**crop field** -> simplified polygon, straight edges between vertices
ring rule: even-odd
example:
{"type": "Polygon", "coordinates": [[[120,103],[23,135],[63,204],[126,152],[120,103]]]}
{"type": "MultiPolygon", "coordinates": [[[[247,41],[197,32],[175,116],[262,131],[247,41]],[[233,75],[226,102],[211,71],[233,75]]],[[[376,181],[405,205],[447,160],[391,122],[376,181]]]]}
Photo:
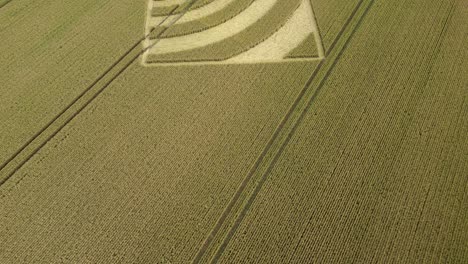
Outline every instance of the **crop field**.
{"type": "Polygon", "coordinates": [[[57,0],[0,0],[0,264],[36,263],[468,263],[468,3],[463,0],[125,0],[118,1],[98,0],[69,1],[57,0]]]}

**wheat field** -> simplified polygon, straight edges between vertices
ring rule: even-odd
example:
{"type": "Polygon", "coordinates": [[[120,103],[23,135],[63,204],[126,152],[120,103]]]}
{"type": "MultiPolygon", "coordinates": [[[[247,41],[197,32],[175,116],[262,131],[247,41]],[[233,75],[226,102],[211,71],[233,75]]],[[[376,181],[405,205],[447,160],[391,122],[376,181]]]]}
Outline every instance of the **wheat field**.
{"type": "Polygon", "coordinates": [[[0,239],[0,264],[35,263],[468,263],[468,5],[462,0],[152,0],[120,1],[0,0],[0,239]]]}

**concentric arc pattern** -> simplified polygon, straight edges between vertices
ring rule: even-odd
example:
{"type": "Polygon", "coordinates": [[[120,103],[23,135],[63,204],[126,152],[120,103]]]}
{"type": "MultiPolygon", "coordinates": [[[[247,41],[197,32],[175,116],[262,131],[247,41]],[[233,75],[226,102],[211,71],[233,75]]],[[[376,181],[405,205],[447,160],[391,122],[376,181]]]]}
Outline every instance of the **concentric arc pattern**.
{"type": "Polygon", "coordinates": [[[161,65],[188,64],[229,64],[283,62],[295,60],[320,60],[324,58],[324,51],[310,0],[156,0],[149,0],[145,28],[145,33],[147,37],[143,43],[144,53],[142,57],[142,62],[144,66],[161,65]]]}

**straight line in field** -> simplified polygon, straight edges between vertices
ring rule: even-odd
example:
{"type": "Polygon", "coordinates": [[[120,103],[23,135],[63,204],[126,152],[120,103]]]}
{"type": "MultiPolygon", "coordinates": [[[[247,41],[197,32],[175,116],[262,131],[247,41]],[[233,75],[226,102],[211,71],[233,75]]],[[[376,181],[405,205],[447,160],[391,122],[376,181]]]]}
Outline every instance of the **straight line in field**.
{"type": "MultiPolygon", "coordinates": [[[[361,0],[351,14],[346,21],[344,25],[339,32],[330,46],[327,50],[326,52],[326,56],[328,56],[334,48],[338,41],[341,37],[353,19],[360,8],[364,1],[365,0],[361,0]]],[[[356,30],[355,28],[354,31],[356,30]]]]}
{"type": "MultiPolygon", "coordinates": [[[[81,93],[47,124],[40,130],[9,158],[5,162],[0,165],[0,187],[6,182],[43,147],[58,133],[84,109],[100,94],[123,72],[140,56],[147,51],[149,47],[140,50],[139,45],[150,35],[148,34],[140,39],[115,62],[89,86],[81,93]],[[42,139],[39,137],[47,135],[47,130],[52,130],[47,138],[42,139]],[[130,60],[125,63],[126,59],[132,54],[136,54],[130,60]],[[62,124],[54,130],[53,125],[62,124]],[[16,159],[20,159],[16,164],[12,164],[16,159]],[[123,65],[121,69],[117,70],[119,65],[123,65]],[[27,151],[24,157],[20,156],[27,151]],[[72,109],[77,106],[79,109],[72,109]],[[28,147],[32,148],[28,151],[28,147]],[[85,98],[87,96],[91,98],[85,98]],[[9,170],[7,169],[13,167],[9,170]]],[[[182,12],[183,15],[189,7],[182,12]]]]}
{"type": "MultiPolygon", "coordinates": [[[[76,111],[69,117],[65,120],[63,124],[51,134],[37,147],[27,156],[25,160],[21,161],[7,176],[0,179],[0,186],[6,182],[10,178],[26,163],[44,146],[59,132],[71,121],[103,91],[107,88],[109,84],[113,81],[132,63],[134,59],[128,63],[120,70],[118,71],[116,75],[112,76],[110,80],[105,83],[103,87],[99,90],[76,111]]],[[[92,88],[96,87],[96,84],[102,80],[127,56],[140,44],[139,42],[129,50],[115,63],[103,74],[87,89],[78,97],[71,103],[58,115],[43,128],[39,132],[35,134],[33,138],[28,141],[19,151],[15,153],[13,157],[9,159],[5,165],[1,169],[5,168],[8,164],[28,147],[35,140],[62,117],[67,114],[68,110],[72,108],[72,107],[80,102],[77,102],[87,94],[92,92],[92,88]]],[[[140,54],[138,52],[136,59],[140,54]]]]}
{"type": "MultiPolygon", "coordinates": [[[[172,9],[172,10],[165,18],[162,22],[159,23],[157,27],[156,27],[152,30],[150,32],[145,38],[144,43],[145,43],[145,47],[142,56],[142,66],[148,66],[150,65],[146,62],[150,51],[160,40],[159,38],[156,38],[154,42],[152,44],[148,44],[151,42],[148,39],[150,35],[150,33],[158,27],[162,25],[173,15],[174,11],[178,9],[179,5],[172,9]]],[[[186,1],[190,1],[183,11],[179,14],[174,17],[165,27],[163,31],[159,33],[160,37],[167,29],[173,25],[184,16],[186,12],[190,10],[190,9],[198,0],[188,0],[186,1]]],[[[149,23],[149,19],[151,15],[150,11],[148,14],[147,21],[146,23],[149,23]]],[[[153,0],[149,0],[150,4],[148,5],[152,7],[153,0]]],[[[146,27],[148,27],[148,24],[146,24],[146,27]]]]}
{"type": "MultiPolygon", "coordinates": [[[[154,5],[154,1],[152,0],[148,0],[148,4],[147,8],[145,26],[144,33],[146,37],[145,38],[143,42],[144,49],[145,48],[150,46],[150,42],[149,37],[152,31],[156,29],[158,27],[164,24],[170,17],[180,6],[181,5],[176,5],[169,13],[158,25],[153,28],[153,30],[150,30],[151,25],[149,25],[149,24],[151,20],[153,7],[154,5]]],[[[143,63],[146,59],[148,55],[148,51],[147,51],[143,53],[142,59],[143,63]]]]}
{"type": "MultiPolygon", "coordinates": [[[[457,2],[457,0],[453,0],[447,16],[444,21],[442,29],[439,35],[434,47],[434,51],[431,55],[430,61],[435,61],[440,54],[442,46],[443,40],[445,40],[449,25],[453,17],[457,2]]],[[[429,195],[432,186],[430,184],[425,194],[423,202],[417,220],[415,227],[411,234],[411,242],[409,247],[407,251],[408,255],[413,249],[414,243],[415,245],[416,233],[419,228],[423,214],[425,210],[429,195]]],[[[435,63],[431,63],[429,67],[426,72],[427,72],[427,77],[423,79],[425,79],[424,84],[420,87],[427,87],[430,80],[429,76],[434,70],[435,63]]]]}
{"type": "Polygon", "coordinates": [[[310,58],[287,58],[279,60],[247,61],[232,62],[220,61],[207,61],[203,60],[190,62],[169,62],[147,63],[144,65],[147,67],[157,67],[180,66],[188,66],[211,65],[238,65],[261,64],[281,63],[294,62],[309,62],[320,61],[324,58],[316,57],[312,57],[310,58]]]}
{"type": "MultiPolygon", "coordinates": [[[[41,134],[55,122],[63,115],[87,93],[101,80],[119,63],[140,43],[138,42],[133,46],[123,55],[115,62],[102,74],[87,88],[81,93],[71,102],[58,114],[48,123],[40,130],[30,139],[17,151],[8,159],[0,165],[0,172],[14,159],[30,144],[41,134]]],[[[0,181],[1,186],[2,181],[0,181]]]]}
{"type": "Polygon", "coordinates": [[[219,230],[225,225],[230,223],[225,223],[229,216],[233,216],[235,220],[216,252],[211,262],[216,263],[223,252],[242,221],[273,167],[303,118],[308,109],[317,96],[334,67],[348,45],[349,42],[373,4],[374,0],[368,0],[369,3],[363,8],[363,3],[367,0],[361,0],[354,9],[335,39],[327,53],[326,58],[320,62],[301,91],[293,104],[282,120],[264,149],[254,164],[248,175],[243,181],[218,220],[215,226],[207,237],[193,260],[193,263],[199,263],[205,257],[205,254],[212,245],[213,239],[223,234],[218,234],[219,230]],[[255,184],[253,179],[259,177],[258,184],[253,188],[253,192],[245,198],[240,199],[250,185],[255,184]],[[310,87],[315,87],[314,82],[317,76],[320,77],[315,91],[310,87]],[[239,207],[240,213],[238,216],[233,215],[237,211],[233,211],[233,207],[239,207]],[[349,31],[349,36],[344,40],[343,35],[349,31]],[[266,171],[262,173],[262,167],[266,166],[266,171]],[[364,9],[360,16],[355,15],[364,9]],[[335,49],[338,43],[341,49],[335,49]]]}
{"type": "Polygon", "coordinates": [[[321,35],[320,33],[318,24],[313,6],[311,3],[311,0],[309,0],[308,3],[308,8],[312,14],[313,24],[313,33],[316,45],[318,51],[319,59],[324,59],[325,57],[325,53],[321,35]]]}
{"type": "Polygon", "coordinates": [[[345,41],[343,46],[339,51],[337,55],[334,59],[330,67],[324,67],[327,68],[325,75],[321,80],[316,90],[309,99],[305,98],[303,99],[307,101],[303,109],[292,109],[292,111],[300,111],[299,118],[291,123],[292,127],[287,131],[281,132],[286,135],[286,137],[279,147],[279,149],[273,153],[275,153],[273,159],[269,164],[266,171],[262,175],[252,194],[249,197],[240,214],[237,218],[224,241],[214,257],[212,263],[216,262],[224,251],[237,229],[240,225],[262,187],[279,158],[300,124],[303,119],[317,97],[334,68],[337,63],[346,49],[352,37],[359,27],[375,0],[371,0],[369,4],[362,15],[360,16],[356,25],[353,29],[349,37],[345,41]]]}
{"type": "Polygon", "coordinates": [[[5,1],[0,3],[0,9],[4,7],[8,4],[14,0],[7,0],[5,1]]]}

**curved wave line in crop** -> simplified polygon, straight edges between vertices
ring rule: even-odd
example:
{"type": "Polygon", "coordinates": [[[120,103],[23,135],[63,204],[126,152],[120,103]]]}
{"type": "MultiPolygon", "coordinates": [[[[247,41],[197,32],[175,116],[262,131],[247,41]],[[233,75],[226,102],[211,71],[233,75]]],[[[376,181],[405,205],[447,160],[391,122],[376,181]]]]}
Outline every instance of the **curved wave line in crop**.
{"type": "MultiPolygon", "coordinates": [[[[151,15],[154,17],[168,16],[167,15],[171,14],[172,16],[177,15],[184,11],[189,3],[190,5],[190,1],[185,0],[183,1],[179,1],[176,3],[174,3],[166,5],[154,5],[155,2],[153,2],[153,7],[151,11],[151,15]],[[170,12],[174,7],[178,7],[174,12],[170,12]]],[[[189,11],[194,11],[200,9],[210,9],[210,6],[215,3],[219,1],[216,0],[197,0],[190,6],[189,11]]]]}
{"type": "Polygon", "coordinates": [[[218,0],[196,0],[190,8],[189,10],[197,10],[201,8],[205,8],[207,6],[217,2],[218,0]]]}
{"type": "Polygon", "coordinates": [[[176,22],[176,24],[180,24],[185,23],[203,18],[225,9],[226,7],[234,2],[239,1],[237,0],[217,0],[211,4],[205,6],[194,10],[191,10],[185,14],[184,15],[180,20],[176,22]]]}
{"type": "Polygon", "coordinates": [[[178,24],[175,24],[164,33],[161,37],[164,38],[170,38],[192,34],[198,32],[204,31],[222,24],[230,20],[234,17],[238,15],[248,8],[255,0],[221,0],[227,3],[224,8],[217,11],[213,13],[193,21],[190,21],[178,24]]]}
{"type": "Polygon", "coordinates": [[[174,9],[179,7],[179,5],[175,4],[176,5],[172,5],[157,7],[153,7],[151,11],[151,16],[155,17],[166,16],[171,13],[174,9]]]}
{"type": "MultiPolygon", "coordinates": [[[[192,25],[199,24],[204,22],[206,23],[211,21],[205,18],[213,17],[213,13],[217,13],[220,21],[225,15],[223,10],[226,10],[226,7],[234,3],[239,0],[216,0],[215,2],[206,5],[198,9],[188,11],[179,19],[171,26],[170,32],[172,33],[171,36],[164,34],[164,36],[159,36],[162,38],[173,37],[176,35],[185,35],[189,33],[194,33],[195,31],[191,29],[192,25]]],[[[156,19],[162,17],[152,17],[149,19],[156,19]]],[[[170,17],[174,17],[178,15],[170,15],[170,17]]],[[[194,2],[198,4],[198,1],[194,2]]],[[[154,39],[153,37],[150,39],[154,39]]]]}
{"type": "Polygon", "coordinates": [[[152,1],[152,6],[170,6],[183,4],[186,0],[163,0],[165,1],[157,0],[149,0],[152,1]]]}
{"type": "Polygon", "coordinates": [[[177,52],[204,47],[214,43],[222,41],[238,34],[255,24],[258,20],[267,15],[276,4],[284,1],[272,0],[256,0],[245,10],[236,16],[222,24],[204,31],[188,35],[177,37],[164,39],[160,39],[156,47],[149,52],[153,54],[157,54],[177,52]]]}
{"type": "MultiPolygon", "coordinates": [[[[261,17],[256,17],[254,23],[243,27],[238,33],[223,38],[219,41],[215,41],[201,47],[193,48],[193,41],[187,50],[176,52],[171,52],[164,54],[151,54],[148,58],[149,62],[177,62],[200,61],[208,60],[211,61],[220,61],[225,60],[242,53],[258,45],[280,30],[299,7],[301,0],[278,1],[264,0],[262,4],[273,4],[261,17]]],[[[235,19],[233,19],[223,24],[224,26],[235,19]]],[[[183,37],[182,36],[171,40],[183,38],[183,37]]],[[[189,37],[203,32],[184,37],[189,37]]],[[[158,44],[164,41],[163,38],[158,44]]],[[[254,3],[262,2],[259,0],[254,3]]],[[[258,12],[260,10],[253,10],[258,12]]]]}
{"type": "Polygon", "coordinates": [[[313,20],[313,15],[309,0],[301,0],[302,2],[299,7],[285,24],[279,30],[264,41],[253,48],[248,50],[243,53],[229,59],[225,62],[231,63],[255,61],[263,60],[267,58],[270,60],[280,60],[290,55],[292,51],[297,49],[302,46],[309,47],[309,49],[302,48],[303,54],[309,53],[310,57],[315,57],[319,55],[315,43],[313,34],[314,30],[309,21],[313,20]]]}

